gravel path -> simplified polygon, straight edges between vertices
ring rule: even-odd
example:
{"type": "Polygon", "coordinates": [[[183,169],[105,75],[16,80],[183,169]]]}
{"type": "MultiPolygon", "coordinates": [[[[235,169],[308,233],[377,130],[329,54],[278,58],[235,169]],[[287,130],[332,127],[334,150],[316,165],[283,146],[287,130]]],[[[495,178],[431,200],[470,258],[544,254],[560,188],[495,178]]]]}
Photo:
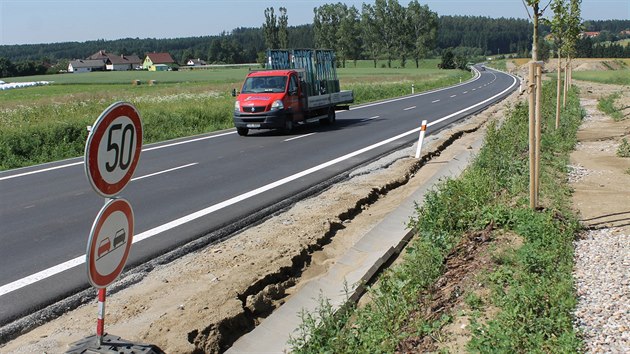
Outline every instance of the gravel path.
{"type": "Polygon", "coordinates": [[[575,261],[574,276],[578,297],[578,303],[575,314],[576,326],[583,332],[586,352],[593,353],[630,353],[630,235],[624,234],[619,228],[609,228],[600,230],[588,231],[584,238],[575,242],[575,261]]]}
{"type": "MultiPolygon", "coordinates": [[[[575,326],[583,335],[586,353],[630,353],[630,235],[628,203],[628,177],[625,171],[628,165],[627,161],[614,156],[619,142],[619,133],[627,130],[630,126],[623,122],[613,122],[611,118],[596,110],[597,96],[619,91],[619,87],[600,85],[592,83],[582,83],[580,88],[588,97],[581,97],[581,104],[587,113],[577,137],[581,140],[577,146],[573,164],[569,166],[568,181],[576,187],[574,197],[581,192],[580,203],[573,203],[580,208],[585,227],[607,226],[606,228],[586,230],[575,243],[575,256],[574,277],[578,301],[575,311],[575,326]]],[[[630,102],[625,101],[619,104],[626,105],[630,102]]]]}

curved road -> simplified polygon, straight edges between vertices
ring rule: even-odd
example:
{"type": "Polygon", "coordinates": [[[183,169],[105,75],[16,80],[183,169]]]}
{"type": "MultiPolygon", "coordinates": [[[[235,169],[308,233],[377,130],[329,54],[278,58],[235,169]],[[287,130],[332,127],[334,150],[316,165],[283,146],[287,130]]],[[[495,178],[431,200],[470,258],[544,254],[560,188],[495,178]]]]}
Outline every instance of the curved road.
{"type": "MultiPolygon", "coordinates": [[[[313,186],[333,182],[352,169],[385,153],[411,144],[417,139],[420,121],[425,119],[429,122],[427,135],[438,130],[505,97],[519,85],[518,80],[512,76],[488,69],[470,81],[448,88],[376,103],[353,107],[350,111],[338,112],[336,125],[329,127],[315,125],[299,126],[290,136],[271,131],[252,131],[248,137],[241,137],[231,130],[144,146],[134,180],[119,194],[132,204],[135,216],[135,231],[134,242],[126,270],[210,233],[214,238],[226,236],[216,231],[222,228],[230,233],[250,222],[253,216],[268,214],[268,207],[284,200],[292,201],[313,186]]],[[[0,326],[89,287],[86,273],[85,256],[87,241],[93,221],[103,204],[103,199],[92,190],[84,174],[82,157],[63,161],[0,173],[0,326]]]]}

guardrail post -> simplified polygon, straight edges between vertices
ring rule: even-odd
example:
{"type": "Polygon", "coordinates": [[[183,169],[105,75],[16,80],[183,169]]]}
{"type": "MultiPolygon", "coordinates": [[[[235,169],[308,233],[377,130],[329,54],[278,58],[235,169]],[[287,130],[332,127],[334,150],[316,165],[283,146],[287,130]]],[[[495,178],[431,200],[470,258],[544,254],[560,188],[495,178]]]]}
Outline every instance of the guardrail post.
{"type": "Polygon", "coordinates": [[[417,160],[420,156],[420,154],[427,126],[427,120],[423,120],[421,124],[421,129],[419,135],[418,144],[416,152],[415,157],[417,160]]]}

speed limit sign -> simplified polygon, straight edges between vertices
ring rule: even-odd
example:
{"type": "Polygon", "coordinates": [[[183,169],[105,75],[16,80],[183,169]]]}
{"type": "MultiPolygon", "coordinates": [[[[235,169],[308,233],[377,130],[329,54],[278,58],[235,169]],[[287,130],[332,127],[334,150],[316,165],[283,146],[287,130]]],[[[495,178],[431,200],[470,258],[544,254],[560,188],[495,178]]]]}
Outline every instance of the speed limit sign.
{"type": "Polygon", "coordinates": [[[117,195],[127,184],[131,179],[139,160],[142,144],[142,124],[139,113],[135,107],[129,103],[123,102],[116,102],[108,107],[97,119],[92,128],[85,147],[85,172],[90,183],[96,192],[106,198],[117,195]]]}

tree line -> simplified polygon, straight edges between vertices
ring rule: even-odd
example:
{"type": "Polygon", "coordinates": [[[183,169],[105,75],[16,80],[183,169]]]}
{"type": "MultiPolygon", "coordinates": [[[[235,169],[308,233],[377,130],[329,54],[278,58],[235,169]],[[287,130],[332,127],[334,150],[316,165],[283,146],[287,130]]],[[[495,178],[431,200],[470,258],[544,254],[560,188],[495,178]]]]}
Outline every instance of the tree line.
{"type": "MultiPolygon", "coordinates": [[[[289,15],[284,7],[277,12],[271,7],[265,10],[265,20],[259,28],[239,28],[213,36],[157,39],[153,38],[131,38],[77,42],[0,46],[0,73],[1,77],[20,76],[58,72],[66,68],[69,60],[84,58],[102,49],[115,54],[134,55],[141,57],[150,52],[169,52],[176,61],[183,63],[192,58],[200,58],[209,63],[227,64],[260,62],[262,53],[268,48],[310,48],[317,47],[334,49],[342,64],[360,59],[372,60],[375,66],[378,60],[386,60],[389,67],[395,59],[401,66],[410,61],[417,65],[423,58],[448,56],[453,55],[456,63],[466,58],[511,53],[521,57],[530,57],[533,29],[530,21],[524,19],[469,16],[438,16],[425,5],[413,0],[405,7],[396,0],[377,0],[372,4],[362,4],[361,9],[341,3],[323,5],[314,9],[313,23],[299,26],[288,26],[289,15]]],[[[578,39],[576,55],[583,57],[628,57],[629,47],[607,43],[620,38],[618,33],[630,27],[630,21],[622,20],[584,21],[583,30],[602,31],[602,37],[578,39]]],[[[542,40],[539,45],[542,59],[548,58],[554,47],[542,40]]],[[[541,23],[539,38],[551,33],[551,24],[541,23]]]]}

